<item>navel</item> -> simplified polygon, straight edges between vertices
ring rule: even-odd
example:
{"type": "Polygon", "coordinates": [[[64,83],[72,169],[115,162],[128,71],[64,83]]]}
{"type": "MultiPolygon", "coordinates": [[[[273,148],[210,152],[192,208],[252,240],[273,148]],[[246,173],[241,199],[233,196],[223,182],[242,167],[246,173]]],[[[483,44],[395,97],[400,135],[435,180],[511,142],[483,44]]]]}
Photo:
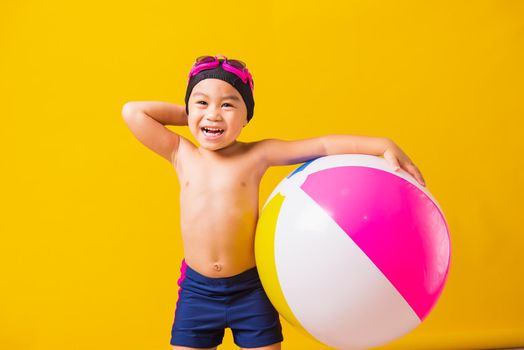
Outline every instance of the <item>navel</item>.
{"type": "Polygon", "coordinates": [[[242,181],[241,184],[242,187],[246,187],[246,182],[242,181]]]}
{"type": "Polygon", "coordinates": [[[220,271],[222,268],[220,264],[216,263],[215,264],[214,262],[213,267],[216,271],[220,271]]]}

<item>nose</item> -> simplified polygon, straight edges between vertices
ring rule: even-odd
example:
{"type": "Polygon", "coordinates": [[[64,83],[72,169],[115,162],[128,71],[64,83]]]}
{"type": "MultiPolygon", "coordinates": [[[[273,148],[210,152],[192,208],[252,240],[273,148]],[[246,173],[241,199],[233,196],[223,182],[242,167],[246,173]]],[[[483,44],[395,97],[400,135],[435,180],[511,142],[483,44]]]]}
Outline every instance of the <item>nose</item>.
{"type": "Polygon", "coordinates": [[[221,116],[220,111],[213,108],[208,108],[208,109],[206,112],[206,119],[213,121],[221,120],[222,119],[221,116]]]}

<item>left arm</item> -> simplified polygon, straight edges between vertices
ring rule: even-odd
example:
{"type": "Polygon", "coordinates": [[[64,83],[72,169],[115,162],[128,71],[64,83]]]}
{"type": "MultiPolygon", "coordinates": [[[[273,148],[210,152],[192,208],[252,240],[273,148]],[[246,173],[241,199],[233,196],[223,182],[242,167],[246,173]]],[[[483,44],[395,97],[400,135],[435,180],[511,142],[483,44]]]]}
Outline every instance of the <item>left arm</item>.
{"type": "Polygon", "coordinates": [[[319,137],[290,141],[275,139],[267,139],[259,141],[259,148],[262,153],[262,157],[268,166],[287,165],[300,163],[323,156],[338,154],[349,154],[347,153],[368,154],[378,156],[384,156],[393,166],[396,172],[402,167],[419,181],[424,187],[425,184],[421,174],[417,167],[413,164],[407,155],[390,139],[383,137],[373,137],[342,134],[334,134],[319,137]]]}

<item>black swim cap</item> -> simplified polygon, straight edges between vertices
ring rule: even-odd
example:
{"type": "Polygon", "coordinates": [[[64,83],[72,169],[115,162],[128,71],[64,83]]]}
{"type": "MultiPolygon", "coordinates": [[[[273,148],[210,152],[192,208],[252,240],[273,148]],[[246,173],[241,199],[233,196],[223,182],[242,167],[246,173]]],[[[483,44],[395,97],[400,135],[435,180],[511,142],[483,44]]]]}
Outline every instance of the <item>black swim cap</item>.
{"type": "Polygon", "coordinates": [[[253,115],[254,109],[254,98],[249,83],[244,84],[240,77],[230,72],[223,69],[222,66],[223,59],[219,59],[220,64],[215,68],[201,71],[195,76],[191,77],[188,84],[185,97],[186,111],[187,115],[189,115],[188,108],[188,101],[194,86],[202,80],[211,78],[223,80],[232,85],[241,95],[247,107],[247,120],[249,122],[253,115]]]}

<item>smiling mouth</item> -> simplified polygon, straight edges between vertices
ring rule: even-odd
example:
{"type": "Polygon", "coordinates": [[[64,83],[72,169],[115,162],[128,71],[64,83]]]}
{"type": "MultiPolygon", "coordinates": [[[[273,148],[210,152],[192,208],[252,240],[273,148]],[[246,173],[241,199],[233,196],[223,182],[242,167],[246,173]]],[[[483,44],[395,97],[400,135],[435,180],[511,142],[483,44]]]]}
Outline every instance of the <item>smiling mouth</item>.
{"type": "Polygon", "coordinates": [[[216,136],[220,135],[224,133],[224,130],[222,129],[214,128],[210,128],[202,127],[201,129],[204,133],[206,135],[212,136],[216,136]]]}

